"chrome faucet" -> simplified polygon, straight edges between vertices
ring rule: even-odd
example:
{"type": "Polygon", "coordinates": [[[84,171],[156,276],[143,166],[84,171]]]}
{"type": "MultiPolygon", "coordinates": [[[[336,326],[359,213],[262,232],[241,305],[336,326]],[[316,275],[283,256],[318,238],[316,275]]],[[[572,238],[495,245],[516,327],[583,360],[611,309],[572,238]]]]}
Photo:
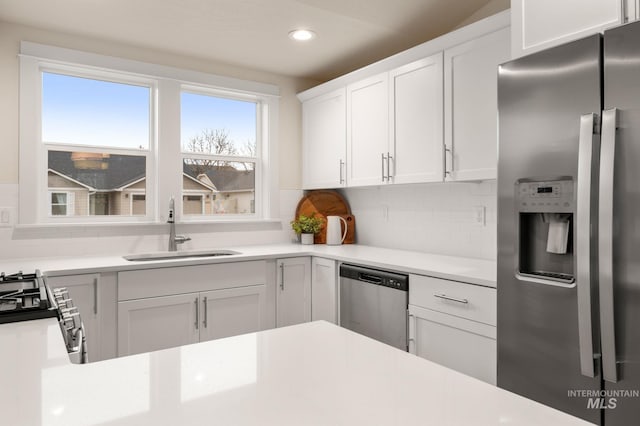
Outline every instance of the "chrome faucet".
{"type": "Polygon", "coordinates": [[[170,227],[168,247],[168,251],[173,252],[177,251],[177,245],[191,240],[191,238],[181,235],[176,235],[175,230],[175,221],[174,216],[175,204],[174,199],[175,198],[171,197],[169,205],[169,210],[168,219],[167,223],[169,223],[170,227]]]}

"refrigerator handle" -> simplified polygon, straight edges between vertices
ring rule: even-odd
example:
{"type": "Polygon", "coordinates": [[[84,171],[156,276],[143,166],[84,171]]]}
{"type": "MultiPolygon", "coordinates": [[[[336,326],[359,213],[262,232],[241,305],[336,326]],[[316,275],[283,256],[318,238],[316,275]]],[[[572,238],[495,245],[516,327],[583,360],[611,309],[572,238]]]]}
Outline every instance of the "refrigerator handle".
{"type": "Polygon", "coordinates": [[[588,377],[595,377],[592,316],[591,285],[591,225],[592,219],[591,215],[592,197],[592,172],[594,161],[594,147],[597,147],[597,115],[593,113],[581,115],[580,122],[577,185],[576,254],[578,317],[578,323],[580,358],[581,374],[588,377]]]}
{"type": "Polygon", "coordinates": [[[613,271],[613,202],[615,157],[617,120],[617,108],[603,111],[602,120],[602,141],[600,157],[600,172],[598,226],[598,250],[599,288],[600,319],[603,379],[610,382],[618,382],[617,369],[614,306],[613,271]]]}

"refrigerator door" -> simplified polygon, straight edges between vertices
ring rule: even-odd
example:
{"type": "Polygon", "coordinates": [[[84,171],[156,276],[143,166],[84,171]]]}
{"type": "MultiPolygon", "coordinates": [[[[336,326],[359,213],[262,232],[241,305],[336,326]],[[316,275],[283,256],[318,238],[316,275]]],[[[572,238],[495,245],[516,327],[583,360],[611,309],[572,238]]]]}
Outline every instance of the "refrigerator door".
{"type": "MultiPolygon", "coordinates": [[[[612,249],[611,257],[601,259],[601,267],[610,269],[612,282],[613,324],[603,324],[603,346],[606,341],[613,341],[615,359],[603,359],[603,371],[614,371],[617,382],[612,383],[605,374],[605,404],[609,404],[614,397],[615,408],[605,409],[605,425],[610,426],[637,424],[640,414],[640,303],[640,80],[640,24],[634,23],[605,32],[604,53],[605,109],[617,109],[617,129],[613,129],[614,141],[614,152],[611,187],[600,189],[612,191],[611,205],[601,207],[612,210],[611,224],[600,224],[610,229],[609,243],[612,249]],[[631,391],[627,395],[615,391],[631,391]]],[[[611,307],[601,306],[605,316],[611,307]]],[[[603,130],[603,150],[605,143],[603,130]]]]}
{"type": "MultiPolygon", "coordinates": [[[[542,213],[520,213],[522,199],[517,199],[516,190],[526,193],[527,189],[519,182],[540,181],[570,182],[580,191],[578,179],[579,145],[582,117],[591,113],[601,114],[601,36],[597,35],[507,63],[500,67],[498,88],[499,110],[498,226],[498,274],[497,278],[498,314],[497,336],[498,352],[498,386],[600,425],[601,410],[596,407],[587,408],[588,398],[569,393],[574,390],[597,392],[601,389],[599,370],[594,371],[595,378],[582,375],[578,313],[578,293],[575,285],[553,285],[546,279],[527,279],[520,274],[520,280],[516,277],[522,263],[560,265],[565,272],[577,272],[575,252],[580,250],[574,229],[569,232],[567,254],[550,254],[546,248],[551,235],[542,213]],[[532,245],[525,247],[520,242],[524,226],[531,226],[532,245]],[[527,260],[527,252],[537,250],[535,259],[527,260]]],[[[547,197],[552,186],[545,183],[537,190],[547,197]]],[[[597,345],[597,330],[586,330],[594,339],[586,345],[597,345]]],[[[573,218],[578,219],[574,205],[573,218]]],[[[592,287],[587,283],[589,294],[592,287]]]]}

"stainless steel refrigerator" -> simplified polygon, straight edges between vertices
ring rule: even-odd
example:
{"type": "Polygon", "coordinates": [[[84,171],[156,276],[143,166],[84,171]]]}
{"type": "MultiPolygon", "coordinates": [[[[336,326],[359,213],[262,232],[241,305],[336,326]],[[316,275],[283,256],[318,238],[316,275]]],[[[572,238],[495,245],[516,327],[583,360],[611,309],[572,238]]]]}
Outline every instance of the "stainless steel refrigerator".
{"type": "Polygon", "coordinates": [[[609,31],[512,61],[499,67],[498,271],[497,283],[498,309],[498,386],[600,425],[616,426],[640,424],[640,23],[632,23],[609,31]]]}

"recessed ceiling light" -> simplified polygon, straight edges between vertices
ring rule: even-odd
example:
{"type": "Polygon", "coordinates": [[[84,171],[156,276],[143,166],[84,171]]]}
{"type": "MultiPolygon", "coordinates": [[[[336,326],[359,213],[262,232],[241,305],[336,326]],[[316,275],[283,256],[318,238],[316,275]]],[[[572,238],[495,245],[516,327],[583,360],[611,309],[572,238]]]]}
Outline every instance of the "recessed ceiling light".
{"type": "Polygon", "coordinates": [[[294,40],[299,41],[307,41],[315,38],[316,37],[316,33],[310,30],[300,29],[296,29],[298,30],[293,30],[289,32],[289,37],[294,40]]]}

